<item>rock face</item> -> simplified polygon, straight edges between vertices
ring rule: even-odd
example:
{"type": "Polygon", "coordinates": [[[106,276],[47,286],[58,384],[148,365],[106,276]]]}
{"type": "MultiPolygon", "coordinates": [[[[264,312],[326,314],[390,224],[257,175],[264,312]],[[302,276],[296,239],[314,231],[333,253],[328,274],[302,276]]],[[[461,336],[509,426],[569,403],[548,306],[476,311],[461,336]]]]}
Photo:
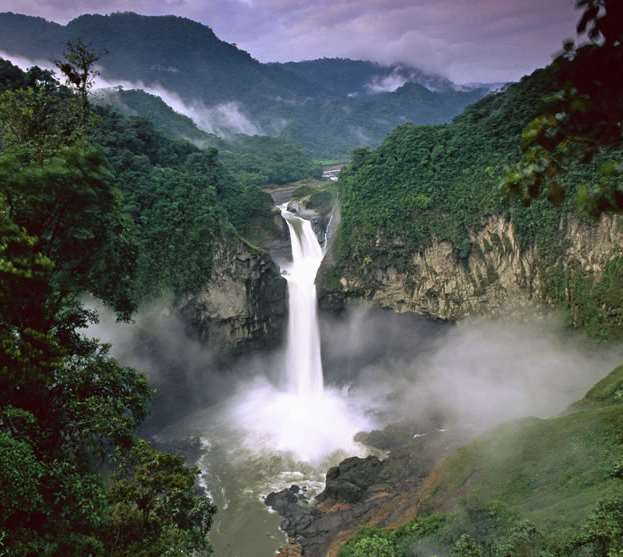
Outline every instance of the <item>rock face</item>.
{"type": "Polygon", "coordinates": [[[202,341],[225,352],[233,353],[257,346],[269,347],[281,342],[287,317],[287,286],[278,269],[268,254],[251,247],[237,237],[219,243],[215,250],[211,275],[206,282],[206,286],[180,303],[179,311],[202,341]]]}
{"type": "Polygon", "coordinates": [[[623,254],[623,227],[620,219],[604,216],[598,224],[592,226],[570,219],[560,225],[560,241],[563,248],[562,257],[549,263],[537,244],[523,250],[519,243],[514,225],[503,217],[492,216],[482,229],[471,234],[472,249],[466,258],[460,258],[454,246],[448,242],[441,242],[434,239],[422,250],[411,254],[405,268],[371,266],[370,270],[363,273],[345,272],[331,281],[327,281],[328,269],[321,269],[319,287],[321,302],[326,307],[337,307],[350,297],[369,299],[380,306],[399,312],[414,312],[442,319],[455,320],[482,314],[497,316],[520,313],[524,308],[546,308],[553,302],[544,285],[552,269],[566,270],[572,267],[593,274],[596,281],[610,260],[623,254]]]}

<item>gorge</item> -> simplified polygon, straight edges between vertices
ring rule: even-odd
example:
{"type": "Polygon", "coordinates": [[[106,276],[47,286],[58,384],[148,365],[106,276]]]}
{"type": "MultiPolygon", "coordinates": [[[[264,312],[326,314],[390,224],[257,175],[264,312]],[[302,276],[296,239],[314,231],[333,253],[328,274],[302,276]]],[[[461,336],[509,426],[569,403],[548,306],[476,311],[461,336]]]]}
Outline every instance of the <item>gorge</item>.
{"type": "MultiPolygon", "coordinates": [[[[259,37],[287,10],[298,49],[321,37],[320,57],[333,47],[350,56],[362,44],[373,60],[338,58],[267,62],[218,37],[206,23],[171,15],[76,14],[74,5],[60,23],[10,12],[0,16],[0,557],[208,557],[611,557],[623,555],[623,83],[623,4],[614,0],[579,0],[578,36],[545,68],[525,62],[531,74],[505,84],[488,57],[500,32],[515,64],[557,26],[536,23],[559,12],[558,4],[472,2],[468,9],[449,2],[333,2],[331,6],[257,0],[209,7],[230,24],[243,12],[259,37]],[[479,44],[469,75],[490,75],[492,83],[456,83],[430,70],[460,57],[479,44]],[[427,28],[454,40],[408,47],[427,28]],[[384,32],[388,45],[371,39],[384,32]],[[311,24],[306,33],[292,20],[311,24]]],[[[187,14],[193,3],[143,1],[143,5],[187,14]]],[[[46,3],[44,15],[64,8],[61,0],[46,3]]],[[[262,37],[274,51],[287,48],[262,37]]]]}

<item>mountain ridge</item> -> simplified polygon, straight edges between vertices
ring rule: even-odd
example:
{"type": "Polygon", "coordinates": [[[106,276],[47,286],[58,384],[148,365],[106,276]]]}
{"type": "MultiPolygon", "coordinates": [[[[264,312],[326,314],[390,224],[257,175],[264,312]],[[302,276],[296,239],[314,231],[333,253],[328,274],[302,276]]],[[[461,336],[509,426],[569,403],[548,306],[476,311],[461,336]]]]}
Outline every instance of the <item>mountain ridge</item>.
{"type": "MultiPolygon", "coordinates": [[[[100,61],[102,78],[113,84],[123,82],[170,91],[188,105],[200,105],[208,109],[234,102],[235,118],[248,123],[247,128],[265,135],[279,136],[302,145],[321,158],[347,157],[355,147],[377,145],[391,129],[406,121],[422,124],[444,123],[458,115],[465,107],[488,93],[487,87],[463,91],[445,78],[403,65],[383,66],[373,62],[338,59],[263,64],[249,53],[219,38],[209,26],[179,16],[146,16],[130,12],[101,15],[82,15],[62,25],[39,18],[10,13],[0,13],[0,34],[3,38],[2,49],[8,54],[38,60],[60,58],[66,42],[81,39],[96,52],[106,53],[100,61]],[[430,100],[423,100],[419,89],[405,86],[416,84],[431,92],[430,100]]],[[[209,124],[204,131],[213,131],[209,124]]]]}

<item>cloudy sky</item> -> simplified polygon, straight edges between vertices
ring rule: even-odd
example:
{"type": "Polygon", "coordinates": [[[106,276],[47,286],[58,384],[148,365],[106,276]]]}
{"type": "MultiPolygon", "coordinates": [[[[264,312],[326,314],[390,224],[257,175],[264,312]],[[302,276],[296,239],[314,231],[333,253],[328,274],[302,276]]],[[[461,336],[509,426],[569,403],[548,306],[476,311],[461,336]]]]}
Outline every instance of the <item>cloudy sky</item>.
{"type": "Polygon", "coordinates": [[[63,23],[83,13],[108,13],[116,11],[131,11],[151,15],[173,14],[189,17],[211,26],[220,38],[236,43],[261,61],[284,61],[336,56],[369,59],[383,63],[403,62],[441,73],[458,82],[515,80],[537,67],[547,64],[565,38],[573,36],[576,21],[575,0],[0,0],[0,10],[36,15],[63,23]]]}

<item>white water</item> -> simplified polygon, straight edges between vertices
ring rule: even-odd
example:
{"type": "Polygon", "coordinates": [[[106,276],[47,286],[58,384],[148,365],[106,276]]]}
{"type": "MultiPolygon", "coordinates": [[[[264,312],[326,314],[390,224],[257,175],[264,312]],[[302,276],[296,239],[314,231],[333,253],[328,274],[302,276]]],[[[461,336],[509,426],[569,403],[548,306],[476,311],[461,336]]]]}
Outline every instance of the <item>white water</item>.
{"type": "Polygon", "coordinates": [[[246,451],[268,455],[288,455],[297,461],[323,467],[332,459],[360,454],[365,451],[354,440],[355,433],[372,429],[375,425],[366,413],[367,402],[353,397],[348,388],[338,389],[324,385],[317,307],[315,279],[324,254],[310,222],[287,210],[287,204],[280,206],[281,213],[289,228],[293,260],[282,267],[283,276],[288,281],[289,315],[288,335],[284,361],[283,382],[276,386],[261,376],[243,385],[229,407],[228,420],[242,432],[246,451]]]}
{"type": "Polygon", "coordinates": [[[289,211],[286,203],[280,207],[282,216],[289,227],[292,252],[292,262],[281,271],[288,282],[289,314],[289,323],[286,356],[286,377],[289,391],[302,396],[314,396],[323,392],[323,375],[317,314],[317,303],[315,279],[324,255],[310,221],[302,218],[289,211]]]}

